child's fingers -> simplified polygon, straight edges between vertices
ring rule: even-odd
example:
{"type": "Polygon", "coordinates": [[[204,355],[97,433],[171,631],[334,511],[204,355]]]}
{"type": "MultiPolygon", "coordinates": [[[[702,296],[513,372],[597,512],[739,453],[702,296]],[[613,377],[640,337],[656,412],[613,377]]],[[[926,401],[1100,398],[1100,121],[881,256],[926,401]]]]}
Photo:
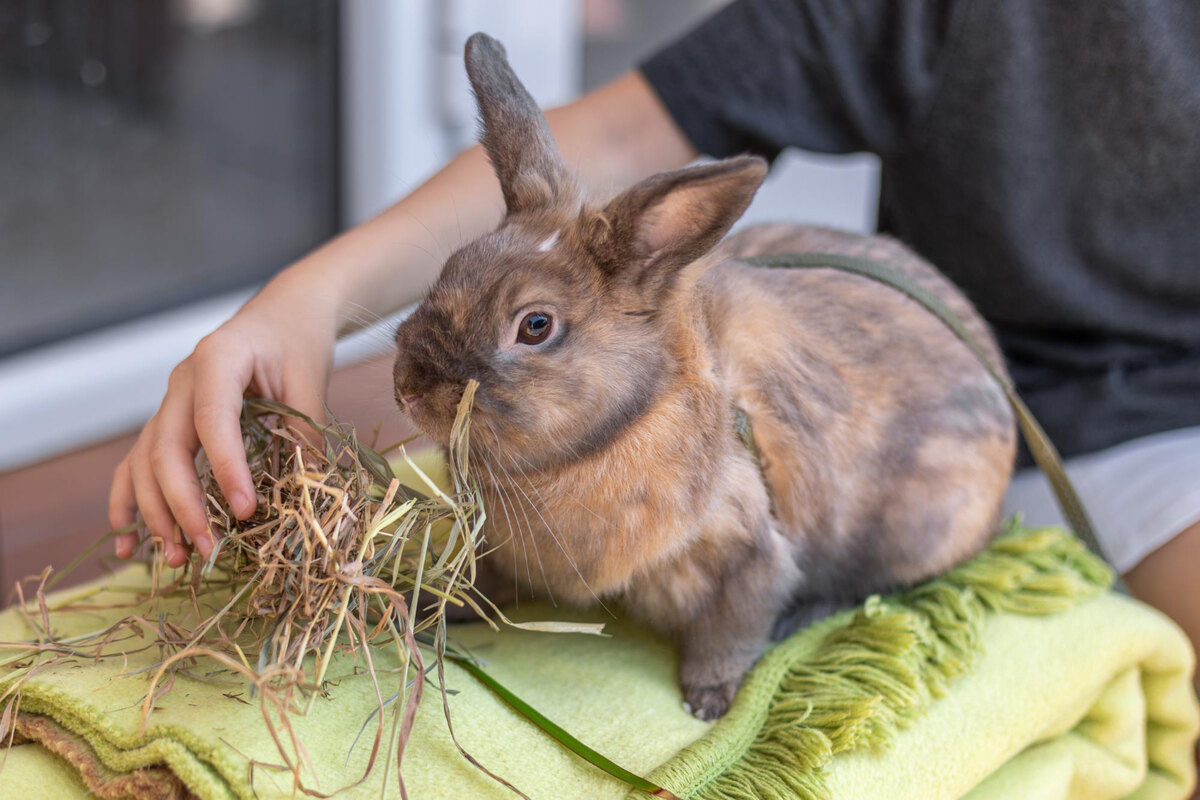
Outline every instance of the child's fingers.
{"type": "Polygon", "coordinates": [[[195,456],[199,443],[193,424],[192,411],[191,386],[178,379],[165,397],[156,417],[150,451],[150,459],[155,478],[174,518],[187,538],[206,558],[213,547],[213,538],[204,509],[204,502],[195,466],[195,456]]]}
{"type": "MultiPolygon", "coordinates": [[[[325,421],[325,390],[328,382],[325,375],[314,375],[302,370],[296,370],[286,375],[282,402],[309,416],[319,424],[325,421]]],[[[322,442],[322,434],[302,419],[289,419],[289,424],[293,425],[313,444],[322,442]]]]}
{"type": "Polygon", "coordinates": [[[244,391],[249,382],[249,374],[242,376],[224,366],[208,360],[196,362],[193,416],[197,436],[213,469],[213,474],[236,516],[240,519],[248,518],[257,506],[241,434],[240,421],[244,391]]]}
{"type": "Polygon", "coordinates": [[[137,507],[150,535],[164,543],[164,550],[169,564],[175,551],[174,545],[176,523],[150,467],[149,461],[140,445],[135,447],[130,459],[130,470],[137,507]]]}

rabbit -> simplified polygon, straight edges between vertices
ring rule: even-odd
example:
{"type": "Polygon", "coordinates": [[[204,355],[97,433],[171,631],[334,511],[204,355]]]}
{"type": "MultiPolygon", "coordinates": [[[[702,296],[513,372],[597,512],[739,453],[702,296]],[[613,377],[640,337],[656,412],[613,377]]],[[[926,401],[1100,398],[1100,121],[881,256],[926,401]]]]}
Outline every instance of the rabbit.
{"type": "Polygon", "coordinates": [[[771,640],[865,598],[927,579],[980,551],[995,531],[1015,456],[1015,419],[1004,394],[974,356],[935,316],[900,292],[870,280],[827,269],[770,269],[741,260],[759,254],[818,251],[872,258],[919,281],[957,312],[997,365],[1003,361],[985,324],[962,294],[930,265],[893,239],[787,224],[753,227],[721,240],[745,210],[768,171],[765,160],[743,156],[653,175],[602,204],[587,200],[565,166],[543,116],[512,70],[498,41],[478,33],[466,43],[465,62],[481,115],[481,141],[501,185],[507,212],[499,227],[450,255],[428,296],[396,330],[395,394],[401,409],[434,441],[446,442],[466,381],[477,380],[469,454],[488,510],[477,588],[498,606],[526,593],[582,606],[612,603],[677,641],[682,697],[695,716],[709,721],[725,714],[741,681],[771,640]],[[735,430],[735,408],[749,417],[758,456],[745,447],[735,430]]]}

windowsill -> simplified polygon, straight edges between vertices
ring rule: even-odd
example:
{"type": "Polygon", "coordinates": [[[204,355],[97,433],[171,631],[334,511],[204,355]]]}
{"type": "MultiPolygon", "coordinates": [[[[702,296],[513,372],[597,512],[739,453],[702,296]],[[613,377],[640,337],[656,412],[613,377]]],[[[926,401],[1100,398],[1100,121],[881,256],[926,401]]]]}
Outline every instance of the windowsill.
{"type": "MultiPolygon", "coordinates": [[[[171,369],[191,352],[197,341],[235,313],[253,292],[243,290],[164,312],[0,360],[0,471],[12,470],[137,429],[155,412],[164,393],[171,369]]],[[[342,366],[360,361],[387,350],[391,329],[404,312],[339,341],[335,351],[335,365],[342,366]]]]}

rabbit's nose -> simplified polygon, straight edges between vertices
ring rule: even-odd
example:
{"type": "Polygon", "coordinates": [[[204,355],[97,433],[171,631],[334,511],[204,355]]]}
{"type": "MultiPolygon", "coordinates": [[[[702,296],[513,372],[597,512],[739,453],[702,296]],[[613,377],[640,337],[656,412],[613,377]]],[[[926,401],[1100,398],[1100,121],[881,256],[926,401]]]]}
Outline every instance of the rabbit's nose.
{"type": "Polygon", "coordinates": [[[422,398],[422,396],[418,394],[411,394],[403,397],[403,403],[411,408],[415,407],[422,398]]]}

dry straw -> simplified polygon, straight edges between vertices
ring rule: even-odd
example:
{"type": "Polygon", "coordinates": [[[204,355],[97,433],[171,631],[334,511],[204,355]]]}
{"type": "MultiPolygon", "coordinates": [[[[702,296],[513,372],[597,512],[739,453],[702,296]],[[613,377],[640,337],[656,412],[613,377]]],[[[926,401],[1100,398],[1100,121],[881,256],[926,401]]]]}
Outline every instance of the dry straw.
{"type": "MultiPolygon", "coordinates": [[[[564,746],[632,786],[666,798],[673,795],[591,751],[495,681],[446,637],[445,605],[470,605],[491,624],[511,622],[472,588],[485,511],[469,468],[470,413],[477,384],[469,383],[460,401],[449,444],[450,491],[444,491],[407,456],[402,443],[380,452],[361,442],[352,427],[335,422],[324,425],[280,403],[262,399],[246,399],[242,422],[244,443],[259,502],[253,517],[240,522],[234,517],[202,453],[199,460],[200,481],[217,544],[208,559],[174,575],[154,574],[154,594],[191,593],[199,621],[191,628],[164,617],[152,622],[142,607],[106,630],[66,640],[53,639],[45,593],[62,575],[42,574],[33,602],[27,603],[18,584],[18,608],[39,637],[0,663],[23,672],[0,699],[0,741],[12,738],[22,682],[68,657],[97,657],[116,640],[149,632],[162,657],[147,673],[149,682],[142,707],[143,725],[177,673],[201,680],[212,679],[195,666],[204,657],[243,677],[260,700],[263,719],[298,793],[326,796],[304,782],[313,773],[304,748],[289,721],[291,715],[306,712],[323,692],[326,673],[333,657],[348,650],[361,659],[373,683],[379,704],[370,758],[362,776],[346,790],[367,780],[386,745],[385,771],[395,766],[400,792],[405,795],[400,768],[430,668],[442,673],[447,660],[459,664],[564,746]],[[383,710],[388,703],[371,660],[372,648],[393,647],[401,659],[390,730],[383,710]],[[423,494],[400,483],[383,454],[396,449],[428,491],[423,494]],[[229,599],[218,611],[202,619],[195,596],[222,591],[229,599]],[[288,420],[300,420],[320,434],[305,437],[288,420]]],[[[454,740],[462,756],[523,798],[524,794],[479,763],[454,740]]],[[[594,627],[537,623],[537,629],[595,632],[594,627]]],[[[442,704],[452,738],[449,708],[443,692],[442,704]]]]}

